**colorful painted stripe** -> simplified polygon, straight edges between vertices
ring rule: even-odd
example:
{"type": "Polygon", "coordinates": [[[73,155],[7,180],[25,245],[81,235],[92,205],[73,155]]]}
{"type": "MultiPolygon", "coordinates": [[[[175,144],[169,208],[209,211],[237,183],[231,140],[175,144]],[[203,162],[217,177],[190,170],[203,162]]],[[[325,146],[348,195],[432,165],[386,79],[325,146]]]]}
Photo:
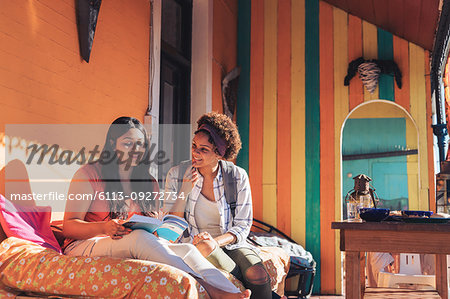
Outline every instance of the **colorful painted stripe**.
{"type": "Polygon", "coordinates": [[[268,223],[275,226],[277,225],[277,175],[276,171],[277,153],[277,9],[277,1],[265,0],[264,3],[264,96],[263,153],[263,219],[268,223]]]}
{"type": "MultiPolygon", "coordinates": [[[[334,77],[333,16],[333,7],[322,1],[319,4],[319,31],[320,79],[320,182],[327,182],[330,178],[334,176],[334,162],[335,158],[334,151],[335,142],[334,119],[334,77]]],[[[331,228],[331,223],[334,219],[335,209],[335,205],[334,200],[330,200],[335,196],[335,185],[332,183],[321,183],[320,188],[320,250],[321,274],[321,294],[332,294],[335,286],[335,256],[334,252],[328,249],[334,247],[335,241],[334,236],[335,232],[331,228]]]]}
{"type": "MultiPolygon", "coordinates": [[[[249,130],[252,134],[249,134],[249,177],[251,186],[252,194],[254,218],[261,220],[263,219],[263,199],[262,170],[263,158],[261,150],[263,146],[263,118],[264,96],[263,84],[256,84],[252,83],[250,86],[250,93],[249,130]]],[[[253,0],[251,8],[251,41],[250,70],[251,82],[263,82],[264,78],[264,58],[263,54],[264,44],[264,0],[253,0]]]]}
{"type": "Polygon", "coordinates": [[[310,251],[317,263],[316,268],[316,274],[318,278],[315,282],[313,292],[318,293],[321,289],[321,273],[320,248],[321,244],[320,239],[320,160],[320,90],[319,59],[319,0],[309,0],[305,2],[305,74],[305,116],[305,158],[306,180],[306,216],[306,250],[310,251]]]}
{"type": "MultiPolygon", "coordinates": [[[[357,17],[352,15],[348,15],[348,63],[360,57],[363,57],[362,28],[362,23],[361,19],[357,17]]],[[[349,89],[349,111],[353,109],[364,101],[363,85],[357,74],[350,82],[349,89]]]]}
{"type": "MultiPolygon", "coordinates": [[[[377,51],[377,27],[374,25],[365,21],[362,22],[363,44],[363,57],[366,59],[377,59],[378,54],[377,51]]],[[[379,98],[379,84],[373,93],[370,93],[364,86],[364,101],[374,100],[379,98]]]]}
{"type": "Polygon", "coordinates": [[[430,55],[429,51],[425,51],[425,62],[425,75],[426,97],[426,104],[427,126],[427,142],[428,164],[429,196],[429,209],[432,211],[436,211],[436,197],[435,180],[434,159],[433,140],[432,117],[432,104],[430,76],[430,55]]]}
{"type": "Polygon", "coordinates": [[[250,95],[250,39],[251,33],[250,29],[251,11],[251,0],[238,1],[238,23],[237,46],[238,50],[237,57],[237,63],[241,68],[241,72],[239,78],[239,84],[237,97],[238,99],[238,105],[236,115],[237,123],[241,137],[242,144],[242,148],[237,158],[237,164],[242,167],[248,172],[249,168],[249,117],[250,95]]]}
{"type": "MultiPolygon", "coordinates": [[[[337,8],[333,8],[334,54],[334,169],[335,167],[334,176],[335,190],[334,199],[335,203],[334,208],[334,220],[340,220],[342,211],[341,206],[342,195],[341,184],[341,149],[340,142],[341,128],[349,111],[349,87],[343,85],[342,78],[346,77],[349,60],[348,39],[349,30],[348,29],[350,16],[344,11],[337,8]]],[[[340,240],[338,231],[335,231],[335,270],[334,276],[326,277],[322,271],[323,280],[335,278],[335,288],[333,294],[339,294],[342,292],[341,277],[341,253],[339,248],[340,240]]],[[[362,82],[356,77],[351,84],[355,87],[357,81],[360,87],[359,96],[362,101],[362,82]]],[[[360,42],[362,42],[360,35],[360,42]]]]}
{"type": "Polygon", "coordinates": [[[402,74],[402,86],[401,90],[395,83],[395,102],[399,104],[409,112],[410,110],[410,88],[409,51],[409,46],[407,41],[403,39],[393,35],[393,52],[394,60],[397,64],[402,74]]]}
{"type": "Polygon", "coordinates": [[[419,187],[420,185],[418,202],[410,202],[409,208],[412,209],[426,210],[429,208],[429,204],[428,200],[419,200],[428,198],[428,168],[427,145],[427,137],[426,102],[424,100],[426,96],[425,81],[424,71],[425,51],[421,48],[413,43],[409,43],[409,47],[410,81],[410,94],[411,114],[415,121],[419,131],[419,136],[424,136],[419,139],[419,159],[420,163],[419,168],[419,187]]]}
{"type": "Polygon", "coordinates": [[[304,45],[305,39],[305,0],[292,1],[291,23],[292,21],[291,56],[291,117],[291,196],[291,237],[298,243],[304,245],[306,236],[305,203],[306,198],[305,171],[305,74],[305,49],[304,45]]]}
{"type": "Polygon", "coordinates": [[[290,209],[285,209],[291,205],[291,108],[291,72],[289,70],[291,66],[291,19],[289,18],[291,10],[291,4],[290,0],[278,0],[278,6],[277,59],[277,69],[282,71],[277,71],[277,169],[277,228],[289,235],[291,232],[290,209]]]}
{"type": "MultiPolygon", "coordinates": [[[[393,60],[393,35],[390,33],[380,28],[377,28],[378,55],[378,59],[383,60],[393,60]]],[[[394,101],[394,79],[392,75],[388,74],[380,74],[379,81],[379,98],[386,100],[394,101]]]]}

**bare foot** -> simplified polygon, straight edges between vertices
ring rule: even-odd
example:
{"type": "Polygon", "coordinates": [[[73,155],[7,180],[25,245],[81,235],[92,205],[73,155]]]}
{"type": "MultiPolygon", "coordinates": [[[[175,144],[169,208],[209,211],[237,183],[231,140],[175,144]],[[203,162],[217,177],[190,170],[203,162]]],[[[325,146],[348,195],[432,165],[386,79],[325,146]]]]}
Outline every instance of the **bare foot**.
{"type": "Polygon", "coordinates": [[[219,299],[246,299],[250,298],[251,292],[248,288],[244,292],[240,293],[231,293],[223,291],[223,290],[216,289],[214,290],[207,290],[212,299],[218,298],[219,299]]]}
{"type": "Polygon", "coordinates": [[[233,293],[227,292],[223,290],[213,286],[202,279],[196,278],[199,283],[203,286],[209,295],[212,299],[246,299],[250,298],[251,292],[248,288],[244,292],[238,293],[233,293]]]}

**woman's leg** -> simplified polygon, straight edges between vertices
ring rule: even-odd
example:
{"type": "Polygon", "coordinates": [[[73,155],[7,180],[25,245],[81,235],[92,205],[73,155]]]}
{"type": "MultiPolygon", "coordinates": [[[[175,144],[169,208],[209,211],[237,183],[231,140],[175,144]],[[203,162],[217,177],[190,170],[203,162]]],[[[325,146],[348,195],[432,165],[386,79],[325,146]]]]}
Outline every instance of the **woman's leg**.
{"type": "MultiPolygon", "coordinates": [[[[190,250],[176,250],[183,254],[179,256],[168,247],[169,243],[161,240],[155,236],[143,230],[135,230],[128,234],[117,240],[113,240],[109,237],[99,237],[86,240],[78,241],[73,246],[69,245],[64,254],[83,256],[104,256],[124,258],[131,258],[147,260],[170,265],[191,274],[206,290],[212,298],[248,298],[250,294],[248,290],[242,293],[221,273],[211,265],[221,276],[220,279],[224,279],[227,281],[219,280],[224,284],[215,286],[204,280],[202,276],[194,271],[181,257],[186,257],[191,263],[192,257],[188,254],[190,250]],[[238,291],[231,292],[231,289],[238,291]]],[[[202,271],[209,276],[211,276],[212,271],[204,271],[203,267],[199,266],[202,271]]],[[[202,258],[204,262],[209,263],[199,254],[202,258]]],[[[202,263],[202,260],[196,263],[202,263]]],[[[190,245],[188,244],[179,244],[182,245],[190,245]]]]}
{"type": "Polygon", "coordinates": [[[204,257],[212,264],[217,268],[223,270],[232,274],[238,279],[242,281],[242,275],[238,266],[223,250],[223,249],[218,246],[216,242],[214,242],[207,240],[205,240],[195,245],[197,248],[204,257]]]}
{"type": "Polygon", "coordinates": [[[252,249],[248,248],[239,248],[232,250],[224,250],[226,254],[228,254],[239,267],[241,271],[242,275],[242,280],[245,287],[251,290],[252,294],[251,298],[260,299],[272,299],[272,293],[269,275],[261,259],[252,249]]]}
{"type": "Polygon", "coordinates": [[[114,240],[109,237],[98,237],[76,242],[78,243],[72,249],[70,244],[64,253],[71,255],[94,256],[103,256],[125,258],[130,258],[147,260],[170,265],[186,272],[196,277],[202,277],[192,269],[178,256],[154,235],[142,230],[134,230],[129,234],[124,236],[120,239],[114,240]]]}
{"type": "Polygon", "coordinates": [[[185,243],[181,244],[174,244],[168,243],[167,247],[168,246],[171,250],[185,261],[187,265],[197,272],[204,278],[206,282],[216,287],[231,293],[238,293],[241,291],[229,281],[222,272],[221,272],[202,255],[194,245],[185,243]]]}

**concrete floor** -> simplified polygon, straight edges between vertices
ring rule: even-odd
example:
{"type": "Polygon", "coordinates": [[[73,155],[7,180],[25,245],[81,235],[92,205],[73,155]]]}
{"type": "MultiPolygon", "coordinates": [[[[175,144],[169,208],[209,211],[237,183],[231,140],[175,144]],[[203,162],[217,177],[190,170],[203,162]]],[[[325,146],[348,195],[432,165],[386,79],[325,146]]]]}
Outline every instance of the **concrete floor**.
{"type": "Polygon", "coordinates": [[[346,298],[344,296],[340,296],[326,295],[313,295],[315,296],[311,296],[310,299],[342,299],[346,298]]]}

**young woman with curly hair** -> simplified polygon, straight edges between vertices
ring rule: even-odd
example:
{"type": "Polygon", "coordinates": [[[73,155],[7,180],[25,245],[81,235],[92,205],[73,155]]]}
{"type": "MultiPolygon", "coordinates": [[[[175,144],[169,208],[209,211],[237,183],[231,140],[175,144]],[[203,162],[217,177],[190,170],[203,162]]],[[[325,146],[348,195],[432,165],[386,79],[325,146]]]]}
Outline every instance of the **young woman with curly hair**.
{"type": "Polygon", "coordinates": [[[188,167],[183,176],[182,183],[179,183],[183,169],[181,165],[172,168],[167,175],[166,186],[166,191],[183,193],[187,195],[184,201],[180,196],[171,209],[171,213],[183,217],[188,221],[191,238],[193,243],[208,260],[217,267],[231,273],[243,282],[246,288],[250,289],[252,293],[251,298],[272,298],[272,294],[269,275],[259,256],[245,241],[252,225],[252,199],[248,175],[245,170],[225,160],[231,160],[235,158],[241,148],[241,141],[237,127],[230,118],[222,114],[213,112],[202,115],[197,122],[197,127],[192,142],[192,167],[188,167]],[[233,214],[225,196],[224,177],[224,169],[230,169],[233,177],[232,183],[236,185],[236,206],[233,214]]]}

